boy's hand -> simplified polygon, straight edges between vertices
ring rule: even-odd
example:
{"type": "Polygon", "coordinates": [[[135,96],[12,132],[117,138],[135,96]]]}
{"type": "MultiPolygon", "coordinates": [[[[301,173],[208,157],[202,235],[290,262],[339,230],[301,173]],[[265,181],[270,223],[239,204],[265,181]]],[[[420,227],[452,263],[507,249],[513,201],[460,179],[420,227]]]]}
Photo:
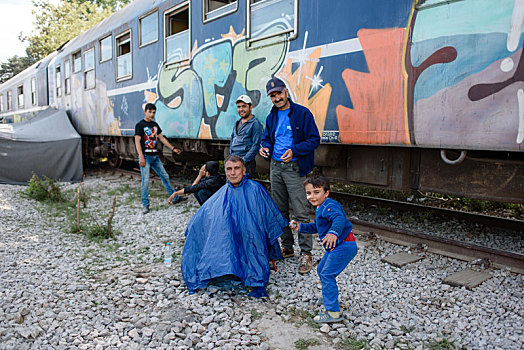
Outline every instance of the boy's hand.
{"type": "Polygon", "coordinates": [[[331,249],[335,248],[338,237],[336,235],[329,233],[322,239],[322,243],[325,247],[327,249],[331,249]]]}
{"type": "Polygon", "coordinates": [[[294,232],[298,232],[300,227],[300,222],[298,222],[294,220],[292,220],[289,224],[290,229],[294,231],[294,232]]]}

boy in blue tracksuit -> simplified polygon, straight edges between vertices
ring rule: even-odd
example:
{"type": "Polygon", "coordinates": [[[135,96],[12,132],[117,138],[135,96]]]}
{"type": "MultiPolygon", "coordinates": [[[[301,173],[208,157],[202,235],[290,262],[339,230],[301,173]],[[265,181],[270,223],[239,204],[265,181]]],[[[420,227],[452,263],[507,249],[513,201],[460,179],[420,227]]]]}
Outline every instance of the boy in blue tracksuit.
{"type": "Polygon", "coordinates": [[[295,231],[312,234],[317,233],[326,251],[317,268],[317,272],[321,280],[323,301],[326,311],[314,317],[314,322],[321,323],[340,322],[343,318],[340,312],[338,297],[338,287],[335,278],[342,272],[357,253],[357,247],[355,239],[352,233],[352,223],[346,219],[346,215],[340,203],[328,197],[330,189],[329,180],[321,175],[312,175],[304,183],[307,199],[315,208],[315,222],[307,224],[292,221],[290,227],[295,231]]]}

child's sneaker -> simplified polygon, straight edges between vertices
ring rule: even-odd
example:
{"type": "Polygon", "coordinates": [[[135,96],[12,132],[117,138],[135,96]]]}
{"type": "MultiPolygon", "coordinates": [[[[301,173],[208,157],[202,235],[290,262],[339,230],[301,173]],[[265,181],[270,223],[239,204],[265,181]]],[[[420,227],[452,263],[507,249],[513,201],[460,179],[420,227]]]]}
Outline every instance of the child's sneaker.
{"type": "Polygon", "coordinates": [[[316,316],[314,317],[313,321],[316,323],[333,323],[342,321],[343,319],[342,315],[338,312],[331,312],[327,311],[323,313],[320,313],[316,316]]]}

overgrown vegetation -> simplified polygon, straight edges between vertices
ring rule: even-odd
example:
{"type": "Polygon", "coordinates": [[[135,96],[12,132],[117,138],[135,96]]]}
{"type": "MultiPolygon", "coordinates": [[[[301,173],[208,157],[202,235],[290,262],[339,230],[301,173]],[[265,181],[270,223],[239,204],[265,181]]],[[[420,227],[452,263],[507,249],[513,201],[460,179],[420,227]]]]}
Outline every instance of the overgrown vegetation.
{"type": "Polygon", "coordinates": [[[82,184],[79,184],[75,194],[71,191],[63,193],[57,182],[45,176],[40,177],[34,173],[29,182],[28,188],[22,192],[23,195],[43,203],[48,207],[48,215],[53,216],[61,215],[65,213],[69,227],[69,231],[73,233],[83,233],[87,238],[98,241],[113,237],[115,233],[112,227],[112,221],[116,206],[116,192],[114,195],[112,205],[107,218],[107,222],[103,223],[100,219],[100,212],[95,215],[86,210],[89,197],[82,184]],[[73,209],[76,208],[76,215],[73,209]]]}
{"type": "Polygon", "coordinates": [[[295,324],[300,326],[301,325],[306,324],[312,327],[318,329],[322,326],[312,321],[314,316],[310,311],[305,310],[292,307],[287,310],[287,314],[290,316],[289,321],[295,324]]]}
{"type": "Polygon", "coordinates": [[[45,176],[40,177],[35,174],[33,174],[29,182],[29,185],[27,189],[23,191],[23,194],[30,198],[40,201],[61,202],[63,198],[60,188],[54,181],[45,176]]]}

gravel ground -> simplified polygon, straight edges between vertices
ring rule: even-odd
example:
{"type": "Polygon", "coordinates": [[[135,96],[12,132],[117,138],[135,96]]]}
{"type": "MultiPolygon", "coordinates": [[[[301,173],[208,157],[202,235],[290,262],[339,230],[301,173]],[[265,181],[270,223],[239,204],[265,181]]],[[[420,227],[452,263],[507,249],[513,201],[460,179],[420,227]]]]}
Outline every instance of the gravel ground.
{"type": "MultiPolygon", "coordinates": [[[[115,238],[97,242],[69,232],[76,213],[74,208],[53,207],[19,196],[25,187],[0,185],[0,265],[0,349],[108,349],[113,348],[136,349],[250,349],[353,349],[358,348],[415,349],[436,348],[501,349],[521,349],[524,342],[524,276],[504,270],[489,270],[493,277],[473,290],[451,287],[441,283],[442,279],[472,264],[424,252],[418,254],[425,259],[400,269],[381,262],[382,257],[408,249],[380,241],[360,241],[359,253],[338,279],[343,311],[346,319],[343,323],[316,327],[310,319],[319,311],[320,285],[315,271],[303,276],[297,274],[298,258],[292,258],[277,262],[278,272],[272,272],[268,289],[270,300],[250,299],[242,289],[225,290],[212,287],[188,296],[179,266],[186,224],[199,206],[193,198],[173,207],[167,207],[162,191],[152,197],[152,211],[145,216],[140,213],[139,183],[122,177],[101,176],[87,178],[83,186],[90,195],[86,210],[101,223],[108,216],[113,191],[118,191],[117,206],[113,224],[118,233],[115,238]],[[173,266],[169,269],[162,264],[162,248],[166,241],[172,241],[175,253],[173,266]]],[[[318,261],[322,254],[321,246],[316,242],[313,260],[318,261]]],[[[64,185],[63,189],[72,197],[78,185],[64,185]]]]}

